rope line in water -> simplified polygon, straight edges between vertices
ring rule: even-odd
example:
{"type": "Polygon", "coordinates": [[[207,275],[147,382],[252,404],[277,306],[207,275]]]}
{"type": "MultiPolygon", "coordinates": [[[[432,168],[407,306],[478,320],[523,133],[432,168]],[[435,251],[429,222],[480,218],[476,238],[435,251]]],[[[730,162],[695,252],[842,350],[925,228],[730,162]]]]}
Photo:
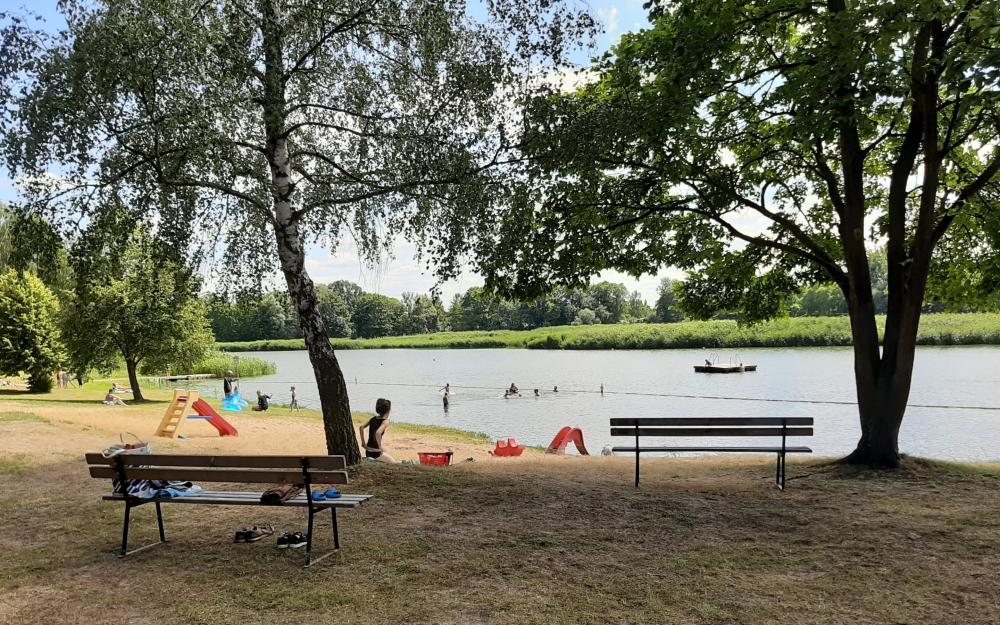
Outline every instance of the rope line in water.
{"type": "MultiPolygon", "coordinates": [[[[602,394],[612,395],[711,400],[801,404],[857,406],[857,401],[769,398],[671,393],[659,393],[628,391],[606,391],[602,394]]],[[[907,403],[907,408],[918,408],[951,410],[1000,411],[1000,406],[930,404],[907,403]]],[[[410,383],[353,381],[354,384],[362,385],[425,388],[441,390],[444,388],[435,384],[420,384],[410,383]]],[[[507,387],[466,386],[452,385],[452,389],[470,389],[503,392],[507,387]]],[[[561,389],[559,393],[601,394],[599,390],[561,389]]],[[[316,381],[294,382],[276,382],[270,381],[266,384],[311,385],[316,381]]],[[[527,396],[531,396],[531,391],[526,391],[527,396]]],[[[544,393],[551,394],[551,390],[544,393]]]]}

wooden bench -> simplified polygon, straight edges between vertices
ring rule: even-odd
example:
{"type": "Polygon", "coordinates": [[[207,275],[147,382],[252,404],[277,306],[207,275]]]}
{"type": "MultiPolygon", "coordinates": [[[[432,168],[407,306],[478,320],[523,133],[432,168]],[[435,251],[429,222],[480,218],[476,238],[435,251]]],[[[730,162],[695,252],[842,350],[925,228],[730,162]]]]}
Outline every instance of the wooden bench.
{"type": "Polygon", "coordinates": [[[813,417],[680,417],[676,418],[610,418],[611,433],[612,437],[629,437],[634,439],[634,445],[626,447],[613,447],[613,452],[627,452],[635,454],[635,487],[640,485],[640,454],[650,452],[707,452],[730,453],[775,453],[777,458],[775,481],[778,488],[783,490],[785,486],[785,455],[792,453],[811,453],[812,449],[802,446],[788,446],[787,438],[793,436],[813,436],[813,417]],[[763,437],[780,438],[780,445],[758,446],[640,446],[641,437],[763,437]]]}
{"type": "MultiPolygon", "coordinates": [[[[344,456],[213,456],[156,454],[148,455],[120,455],[108,458],[99,453],[87,453],[86,458],[91,476],[128,484],[133,480],[187,481],[196,483],[283,484],[302,486],[302,493],[275,507],[304,507],[308,514],[306,557],[307,567],[340,550],[337,510],[356,507],[370,499],[370,495],[343,494],[339,499],[314,500],[311,491],[312,484],[348,484],[344,456]],[[334,550],[314,559],[312,555],[314,516],[328,509],[331,513],[334,550]]],[[[166,542],[161,503],[219,505],[270,505],[261,502],[262,492],[218,490],[204,490],[193,496],[144,499],[118,492],[102,497],[107,501],[123,501],[125,505],[120,558],[166,542]],[[129,551],[128,546],[131,509],[148,504],[155,504],[160,541],[129,551]]]]}

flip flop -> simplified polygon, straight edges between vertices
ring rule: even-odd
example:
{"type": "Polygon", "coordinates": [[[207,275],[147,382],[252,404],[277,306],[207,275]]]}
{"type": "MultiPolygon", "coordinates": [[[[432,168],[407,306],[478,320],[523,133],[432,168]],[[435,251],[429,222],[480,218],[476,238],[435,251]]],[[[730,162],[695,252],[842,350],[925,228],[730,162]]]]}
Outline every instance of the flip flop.
{"type": "Polygon", "coordinates": [[[337,489],[333,488],[329,488],[329,489],[325,491],[324,496],[325,494],[326,499],[336,499],[341,498],[341,493],[337,489]]]}

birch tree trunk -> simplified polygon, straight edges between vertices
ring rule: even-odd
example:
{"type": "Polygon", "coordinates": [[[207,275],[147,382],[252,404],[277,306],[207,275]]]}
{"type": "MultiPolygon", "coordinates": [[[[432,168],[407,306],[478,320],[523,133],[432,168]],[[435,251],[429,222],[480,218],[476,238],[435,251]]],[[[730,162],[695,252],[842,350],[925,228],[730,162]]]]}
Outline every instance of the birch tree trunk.
{"type": "Polygon", "coordinates": [[[327,330],[320,314],[314,284],[305,269],[305,250],[293,204],[294,190],[285,121],[286,100],[282,16],[275,0],[260,0],[264,48],[263,119],[266,136],[266,157],[269,165],[274,229],[280,265],[291,298],[296,308],[319,392],[328,454],[344,455],[348,464],[358,464],[361,458],[354,431],[346,383],[327,330]]]}

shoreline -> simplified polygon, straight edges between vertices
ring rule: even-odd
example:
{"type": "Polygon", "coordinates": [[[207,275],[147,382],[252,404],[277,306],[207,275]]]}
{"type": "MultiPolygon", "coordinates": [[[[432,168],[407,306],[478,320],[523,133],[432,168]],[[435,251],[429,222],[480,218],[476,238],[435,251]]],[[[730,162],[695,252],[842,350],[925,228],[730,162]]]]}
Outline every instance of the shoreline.
{"type": "MultiPolygon", "coordinates": [[[[368,339],[330,339],[335,349],[483,349],[602,350],[727,349],[812,347],[848,347],[852,344],[848,317],[796,317],[778,319],[752,326],[742,326],[731,320],[691,321],[663,324],[631,324],[545,327],[528,330],[491,330],[446,332],[368,339]]],[[[1000,313],[936,313],[922,315],[918,345],[951,346],[1000,345],[1000,313]]],[[[216,342],[216,349],[227,353],[262,351],[292,351],[304,349],[303,339],[267,339],[254,341],[216,342]]]]}

